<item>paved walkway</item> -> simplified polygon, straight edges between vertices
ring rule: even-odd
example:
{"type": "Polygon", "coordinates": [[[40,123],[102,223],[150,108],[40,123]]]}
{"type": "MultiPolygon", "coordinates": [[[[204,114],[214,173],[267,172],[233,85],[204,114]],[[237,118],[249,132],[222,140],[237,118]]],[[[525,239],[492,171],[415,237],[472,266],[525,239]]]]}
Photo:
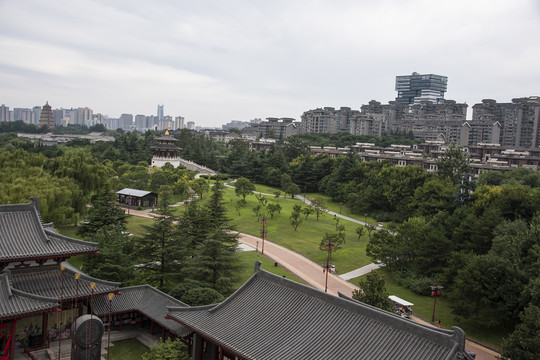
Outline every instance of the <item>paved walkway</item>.
{"type": "Polygon", "coordinates": [[[365,266],[352,271],[338,276],[342,277],[341,278],[348,281],[348,280],[364,275],[385,265],[381,264],[372,263],[365,266]]]}
{"type": "MultiPolygon", "coordinates": [[[[323,268],[318,264],[297,253],[269,241],[265,239],[264,244],[264,254],[292,272],[314,287],[324,291],[326,278],[327,274],[323,272],[323,268]]],[[[365,274],[381,265],[375,264],[370,264],[348,273],[338,276],[332,274],[328,274],[328,292],[335,295],[340,292],[348,296],[352,296],[352,291],[359,288],[346,280],[347,277],[352,278],[365,274]]],[[[498,353],[473,341],[466,340],[466,349],[477,354],[476,360],[497,360],[498,353]]],[[[239,243],[245,244],[261,251],[262,249],[262,240],[258,237],[241,233],[239,233],[239,243]]],[[[132,215],[151,218],[154,216],[147,211],[129,210],[132,215]]],[[[336,215],[348,220],[361,224],[365,224],[364,222],[337,214],[336,215]]],[[[434,325],[415,317],[414,320],[422,323],[426,325],[432,326],[434,325]]],[[[303,200],[303,197],[297,196],[303,200]]]]}
{"type": "MultiPolygon", "coordinates": [[[[340,292],[348,296],[352,296],[353,290],[358,289],[358,287],[333,274],[327,274],[323,271],[323,267],[301,255],[274,243],[264,240],[264,255],[271,258],[281,266],[286,268],[305,281],[314,287],[324,291],[327,275],[328,275],[328,281],[327,285],[329,293],[336,295],[340,292]]],[[[263,247],[262,239],[248,234],[238,233],[240,242],[257,249],[262,253],[263,247]]]]}

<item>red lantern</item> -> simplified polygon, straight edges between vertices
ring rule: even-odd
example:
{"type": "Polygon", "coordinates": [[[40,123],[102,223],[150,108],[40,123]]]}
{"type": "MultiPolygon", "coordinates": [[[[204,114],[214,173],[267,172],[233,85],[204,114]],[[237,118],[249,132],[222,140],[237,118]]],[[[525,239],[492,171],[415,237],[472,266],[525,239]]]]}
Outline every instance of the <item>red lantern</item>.
{"type": "Polygon", "coordinates": [[[435,295],[435,291],[432,291],[432,297],[436,296],[435,295]]]}
{"type": "Polygon", "coordinates": [[[323,268],[323,272],[324,274],[326,270],[323,268]]]}
{"type": "Polygon", "coordinates": [[[441,294],[440,289],[437,293],[437,296],[440,296],[441,294]]]}

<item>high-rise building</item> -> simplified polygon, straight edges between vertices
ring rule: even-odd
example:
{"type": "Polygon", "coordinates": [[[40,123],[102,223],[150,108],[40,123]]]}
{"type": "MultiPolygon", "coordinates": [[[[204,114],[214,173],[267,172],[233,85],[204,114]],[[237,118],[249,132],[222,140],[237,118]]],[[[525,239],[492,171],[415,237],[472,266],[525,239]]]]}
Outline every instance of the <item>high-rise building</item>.
{"type": "Polygon", "coordinates": [[[159,105],[158,103],[157,112],[157,116],[160,121],[163,120],[164,112],[164,105],[159,105]]]}
{"type": "Polygon", "coordinates": [[[49,128],[49,129],[53,129],[55,127],[54,118],[51,106],[49,105],[47,100],[47,102],[43,107],[40,116],[39,122],[39,126],[45,126],[49,128]]]}
{"type": "Polygon", "coordinates": [[[396,85],[395,90],[399,92],[396,101],[402,104],[418,104],[423,101],[428,101],[434,103],[440,103],[444,102],[444,94],[447,89],[447,77],[433,74],[420,74],[413,71],[412,75],[400,76],[396,76],[396,85]]]}
{"type": "Polygon", "coordinates": [[[187,128],[190,130],[194,130],[195,128],[195,122],[191,121],[188,121],[187,124],[187,128]]]}
{"type": "Polygon", "coordinates": [[[532,96],[527,98],[513,98],[511,103],[498,103],[494,100],[488,99],[484,99],[481,104],[474,104],[473,109],[472,124],[480,120],[488,121],[492,124],[496,122],[500,123],[500,145],[506,147],[512,147],[535,148],[540,146],[540,97],[536,96],[532,96]]]}
{"type": "Polygon", "coordinates": [[[71,114],[70,120],[70,124],[77,125],[87,125],[87,126],[92,122],[93,114],[93,110],[86,107],[84,108],[80,108],[74,109],[72,113],[71,114]]]}
{"type": "Polygon", "coordinates": [[[185,118],[181,116],[177,116],[175,119],[176,130],[177,129],[183,129],[185,126],[185,118]]]}
{"type": "Polygon", "coordinates": [[[33,116],[34,115],[31,109],[25,108],[14,108],[13,112],[14,116],[13,121],[16,121],[21,120],[25,123],[33,124],[33,116]]]}
{"type": "Polygon", "coordinates": [[[130,130],[133,124],[133,115],[131,114],[121,114],[121,115],[118,121],[119,121],[119,127],[125,130],[130,130]]]}
{"type": "Polygon", "coordinates": [[[141,115],[139,114],[135,116],[135,128],[138,130],[144,131],[144,130],[148,129],[147,117],[145,115],[141,115]]]}
{"type": "Polygon", "coordinates": [[[32,108],[33,114],[33,124],[37,126],[39,123],[41,112],[41,106],[36,106],[32,108]]]}
{"type": "Polygon", "coordinates": [[[10,121],[10,112],[9,107],[2,104],[0,107],[0,122],[6,122],[10,121]]]}

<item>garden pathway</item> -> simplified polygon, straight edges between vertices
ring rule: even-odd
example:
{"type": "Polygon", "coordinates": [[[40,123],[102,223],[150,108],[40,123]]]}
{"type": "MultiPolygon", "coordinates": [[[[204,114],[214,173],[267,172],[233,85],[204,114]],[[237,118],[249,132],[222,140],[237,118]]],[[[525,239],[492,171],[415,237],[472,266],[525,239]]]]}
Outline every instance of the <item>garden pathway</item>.
{"type": "MultiPolygon", "coordinates": [[[[281,266],[286,268],[302,279],[316,288],[324,290],[326,277],[326,273],[323,273],[323,267],[317,264],[303,256],[281,246],[266,240],[264,242],[264,254],[271,258],[281,266]]],[[[328,274],[328,292],[335,295],[339,292],[351,297],[353,290],[358,289],[358,287],[342,278],[332,274],[328,274]]],[[[476,360],[494,360],[498,359],[498,353],[482,345],[467,339],[466,344],[466,349],[477,354],[476,360]]],[[[262,240],[258,237],[242,233],[238,233],[240,242],[262,251],[262,240]]],[[[152,218],[154,215],[147,211],[130,210],[131,215],[152,218]]],[[[414,316],[414,320],[427,325],[433,326],[433,325],[414,316]]],[[[350,220],[360,224],[365,224],[365,223],[355,219],[350,220]]],[[[336,213],[336,215],[342,218],[348,218],[336,213]]],[[[371,264],[367,266],[373,266],[378,264],[371,264]]],[[[362,268],[353,271],[361,271],[362,268]]],[[[304,200],[303,196],[298,198],[304,200]]],[[[310,201],[306,199],[306,203],[310,201]]]]}

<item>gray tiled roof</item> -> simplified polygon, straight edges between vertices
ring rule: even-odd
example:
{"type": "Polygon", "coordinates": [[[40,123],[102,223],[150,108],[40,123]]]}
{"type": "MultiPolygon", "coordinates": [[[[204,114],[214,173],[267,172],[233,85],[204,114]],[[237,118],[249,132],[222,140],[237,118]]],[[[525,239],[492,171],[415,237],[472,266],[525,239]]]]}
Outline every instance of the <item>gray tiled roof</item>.
{"type": "Polygon", "coordinates": [[[67,267],[61,275],[60,265],[52,265],[12,270],[11,280],[13,288],[41,296],[60,299],[61,294],[63,300],[73,299],[77,296],[80,298],[90,296],[92,293],[90,285],[93,281],[96,285],[94,291],[94,295],[110,293],[117,290],[120,283],[106,281],[93,278],[79,271],[75,268],[66,263],[62,263],[67,267]],[[76,273],[81,274],[77,287],[76,273]],[[61,292],[62,275],[63,276],[63,295],[61,292]]]}
{"type": "Polygon", "coordinates": [[[28,259],[42,259],[63,257],[67,257],[78,254],[89,254],[97,251],[97,244],[67,237],[60,235],[49,226],[43,225],[39,212],[39,200],[36,198],[31,198],[33,202],[26,204],[4,205],[0,205],[0,262],[20,261],[28,259]]]}
{"type": "Polygon", "coordinates": [[[129,188],[125,188],[117,192],[117,194],[122,195],[126,195],[138,197],[143,197],[149,194],[155,194],[155,193],[148,191],[133,189],[129,188]]]}
{"type": "Polygon", "coordinates": [[[154,140],[163,141],[169,141],[178,142],[179,140],[170,135],[164,135],[162,136],[157,138],[154,140]]]}
{"type": "Polygon", "coordinates": [[[187,327],[245,359],[381,359],[398,359],[419,360],[454,359],[464,351],[465,334],[457,327],[452,331],[427,327],[359,302],[333,296],[258,269],[256,273],[235,293],[223,302],[215,306],[178,308],[169,308],[169,316],[187,327]]]}
{"type": "Polygon", "coordinates": [[[170,144],[158,144],[156,145],[150,146],[150,149],[155,149],[172,150],[182,150],[182,149],[174,145],[170,144]]]}
{"type": "Polygon", "coordinates": [[[58,304],[55,299],[47,298],[29,294],[11,287],[9,279],[8,273],[2,273],[0,276],[0,320],[6,320],[35,313],[49,311],[58,307],[58,304]]]}
{"type": "MultiPolygon", "coordinates": [[[[137,286],[118,289],[121,294],[114,297],[111,303],[111,310],[112,314],[138,311],[154,321],[164,328],[177,335],[182,337],[188,335],[191,331],[177,322],[165,318],[168,312],[167,306],[182,307],[188,307],[184,303],[148,285],[137,286]]],[[[94,314],[101,316],[109,314],[109,302],[107,297],[102,297],[94,300],[94,314]]]]}

